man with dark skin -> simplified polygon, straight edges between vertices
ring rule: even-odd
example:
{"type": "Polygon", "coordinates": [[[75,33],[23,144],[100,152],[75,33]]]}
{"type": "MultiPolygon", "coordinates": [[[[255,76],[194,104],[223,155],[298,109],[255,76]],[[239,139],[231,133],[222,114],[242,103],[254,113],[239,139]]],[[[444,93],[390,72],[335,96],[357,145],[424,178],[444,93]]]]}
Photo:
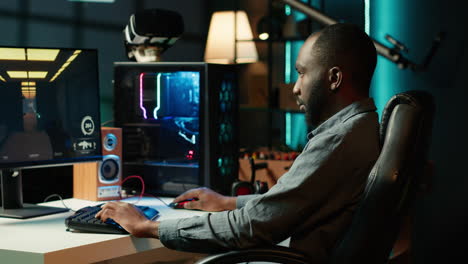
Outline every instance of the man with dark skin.
{"type": "Polygon", "coordinates": [[[209,252],[277,243],[291,236],[290,246],[305,251],[314,247],[315,259],[322,263],[327,258],[330,250],[349,224],[364,187],[368,172],[379,155],[378,119],[373,102],[368,96],[369,86],[376,63],[376,51],[370,38],[357,27],[349,24],[335,24],[311,35],[301,48],[296,61],[296,69],[299,75],[293,91],[300,109],[305,112],[307,123],[316,128],[308,136],[309,142],[286,174],[266,194],[230,197],[219,194],[207,188],[192,189],[174,199],[174,203],[192,198],[196,199],[183,205],[187,209],[195,209],[214,212],[220,212],[204,218],[156,222],[148,221],[133,205],[123,202],[108,202],[95,217],[103,219],[112,218],[134,236],[159,238],[168,247],[187,251],[209,252]],[[204,233],[203,238],[198,239],[195,234],[204,233]],[[184,233],[191,233],[187,238],[184,233]]]}

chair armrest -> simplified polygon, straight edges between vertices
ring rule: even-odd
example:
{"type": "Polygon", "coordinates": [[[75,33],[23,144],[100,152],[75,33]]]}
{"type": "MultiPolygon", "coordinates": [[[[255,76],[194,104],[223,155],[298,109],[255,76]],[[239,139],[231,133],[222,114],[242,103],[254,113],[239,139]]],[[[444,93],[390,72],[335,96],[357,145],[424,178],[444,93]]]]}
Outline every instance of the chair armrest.
{"type": "Polygon", "coordinates": [[[287,247],[279,246],[275,246],[268,248],[257,248],[233,251],[211,255],[207,257],[196,262],[196,264],[227,264],[254,261],[268,261],[277,263],[296,264],[306,264],[310,262],[306,256],[302,253],[296,250],[287,247]]]}

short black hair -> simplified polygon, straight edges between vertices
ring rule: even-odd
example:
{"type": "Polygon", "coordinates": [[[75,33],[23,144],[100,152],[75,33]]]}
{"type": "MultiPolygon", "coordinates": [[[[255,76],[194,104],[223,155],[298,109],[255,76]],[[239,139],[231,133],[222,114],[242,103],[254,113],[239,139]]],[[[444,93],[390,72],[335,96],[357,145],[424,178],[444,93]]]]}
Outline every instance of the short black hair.
{"type": "Polygon", "coordinates": [[[319,60],[321,64],[327,67],[339,66],[344,71],[349,72],[353,83],[358,90],[356,92],[368,96],[370,84],[377,60],[377,55],[375,47],[371,38],[356,25],[347,23],[338,23],[326,27],[322,29],[316,41],[313,46],[312,51],[319,60]]]}

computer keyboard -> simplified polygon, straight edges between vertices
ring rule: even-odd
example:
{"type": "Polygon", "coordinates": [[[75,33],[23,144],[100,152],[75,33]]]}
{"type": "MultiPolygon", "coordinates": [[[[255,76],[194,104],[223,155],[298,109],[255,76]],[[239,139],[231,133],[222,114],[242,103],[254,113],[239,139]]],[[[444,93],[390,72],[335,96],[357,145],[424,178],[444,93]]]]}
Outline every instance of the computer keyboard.
{"type": "MultiPolygon", "coordinates": [[[[95,206],[89,206],[82,208],[77,211],[71,216],[65,219],[65,223],[68,231],[77,231],[99,233],[122,234],[128,234],[128,232],[124,229],[117,223],[111,219],[108,219],[104,222],[99,219],[95,218],[96,213],[101,210],[100,204],[95,206]]],[[[142,206],[136,205],[145,215],[148,219],[153,220],[158,219],[159,213],[156,209],[146,206],[142,206]]]]}

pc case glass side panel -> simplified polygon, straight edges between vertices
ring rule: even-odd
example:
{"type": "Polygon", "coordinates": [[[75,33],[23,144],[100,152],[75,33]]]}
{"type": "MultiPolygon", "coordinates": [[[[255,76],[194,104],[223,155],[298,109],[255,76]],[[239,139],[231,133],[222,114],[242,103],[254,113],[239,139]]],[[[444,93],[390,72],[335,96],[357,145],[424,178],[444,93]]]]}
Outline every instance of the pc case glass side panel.
{"type": "Polygon", "coordinates": [[[199,113],[200,93],[200,72],[180,72],[166,72],[150,73],[144,72],[139,74],[138,82],[139,94],[139,106],[143,118],[147,120],[158,120],[162,118],[179,117],[193,117],[198,118],[199,113]]]}
{"type": "Polygon", "coordinates": [[[148,155],[152,161],[166,163],[198,163],[199,137],[199,112],[200,76],[199,72],[178,72],[162,72],[150,73],[146,72],[139,74],[139,95],[140,101],[138,106],[141,110],[142,118],[152,123],[159,125],[155,132],[155,147],[153,147],[148,155]]]}
{"type": "MultiPolygon", "coordinates": [[[[134,98],[130,111],[133,115],[128,117],[124,125],[124,143],[126,147],[124,154],[124,162],[129,173],[143,175],[150,192],[157,194],[177,195],[189,188],[197,187],[200,183],[199,179],[200,169],[200,100],[201,72],[196,70],[182,70],[162,68],[154,66],[150,67],[135,68],[123,74],[131,74],[134,95],[128,98],[134,98]]],[[[128,80],[129,76],[123,76],[122,79],[128,80]]]]}

